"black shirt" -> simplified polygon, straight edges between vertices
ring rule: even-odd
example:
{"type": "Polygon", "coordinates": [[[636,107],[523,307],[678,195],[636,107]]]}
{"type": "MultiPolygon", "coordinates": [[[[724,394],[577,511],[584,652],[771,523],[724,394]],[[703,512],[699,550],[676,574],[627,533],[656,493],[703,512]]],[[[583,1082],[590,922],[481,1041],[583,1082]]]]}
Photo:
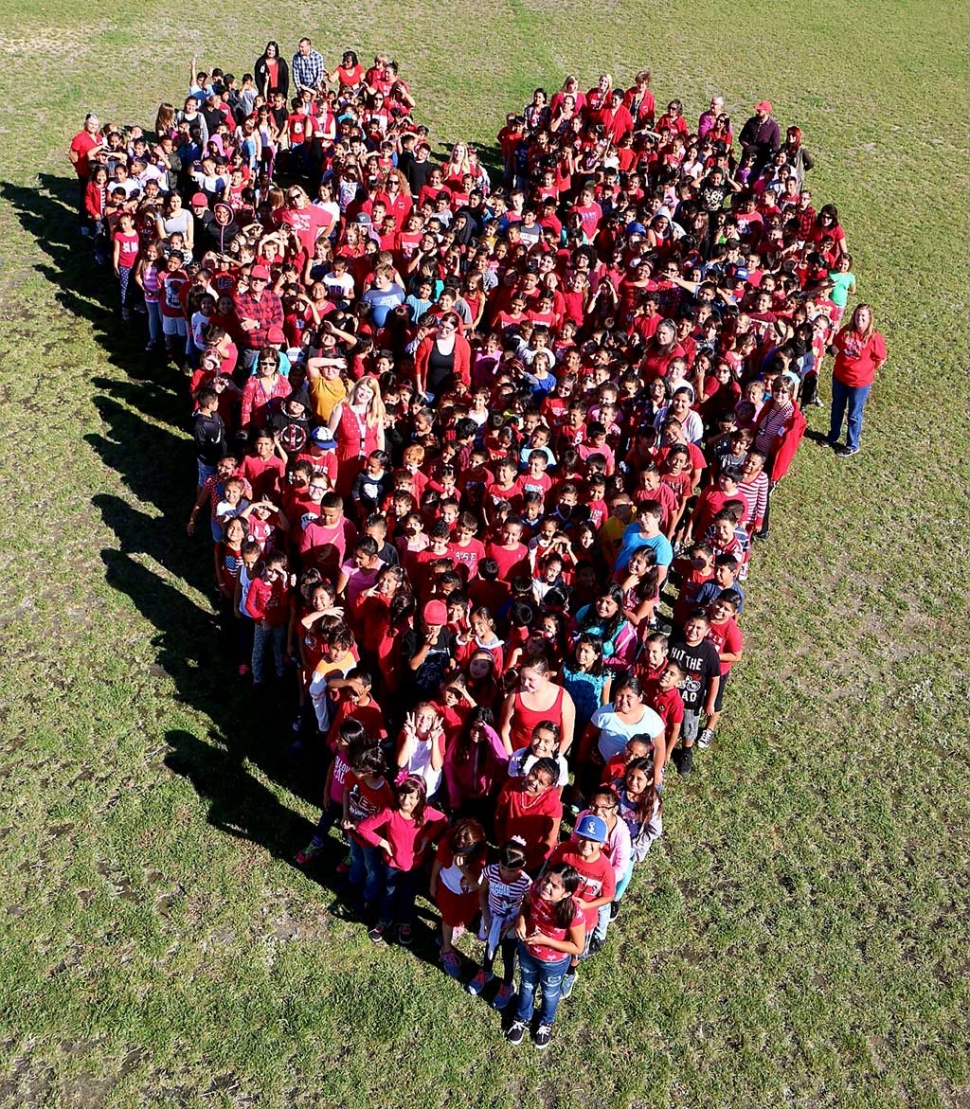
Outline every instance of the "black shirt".
{"type": "Polygon", "coordinates": [[[686,677],[680,689],[685,709],[698,713],[702,708],[712,679],[720,676],[720,662],[717,649],[707,638],[695,647],[688,646],[683,639],[677,639],[670,645],[669,658],[683,667],[686,672],[686,677]]]}
{"type": "Polygon", "coordinates": [[[432,645],[423,662],[416,671],[411,670],[409,663],[418,653],[424,643],[425,633],[412,628],[401,639],[401,657],[404,665],[405,687],[410,685],[417,698],[412,695],[411,700],[435,696],[439,693],[439,688],[449,669],[454,651],[454,634],[446,628],[440,629],[436,644],[432,645]]]}

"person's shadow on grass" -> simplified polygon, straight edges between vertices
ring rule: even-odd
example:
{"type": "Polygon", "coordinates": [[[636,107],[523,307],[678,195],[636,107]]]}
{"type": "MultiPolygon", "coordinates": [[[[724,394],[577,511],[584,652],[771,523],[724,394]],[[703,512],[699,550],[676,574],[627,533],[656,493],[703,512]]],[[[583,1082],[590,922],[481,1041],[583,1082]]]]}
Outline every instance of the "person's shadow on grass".
{"type": "MultiPolygon", "coordinates": [[[[194,453],[189,435],[180,437],[171,429],[188,425],[190,405],[185,375],[143,352],[147,328],[121,322],[114,283],[94,265],[89,241],[78,234],[75,181],[41,174],[37,188],[0,181],[0,194],[48,260],[35,268],[54,286],[56,299],[69,314],[87,322],[107,361],[125,371],[127,382],[96,373],[88,380],[100,392],[91,398],[106,431],[86,435],[84,439],[150,513],[102,490],[91,497],[119,544],[101,552],[108,584],[129,598],[153,629],[152,643],[160,670],[175,684],[176,699],[211,721],[206,741],[180,729],[165,733],[172,750],[165,761],[170,770],[187,778],[209,805],[209,820],[224,833],[258,843],[272,855],[295,866],[295,852],[309,840],[314,826],[245,769],[247,761],[258,767],[268,780],[317,805],[324,778],[312,760],[294,761],[285,754],[293,732],[277,701],[254,703],[251,688],[234,673],[232,639],[209,602],[198,603],[167,579],[181,580],[205,596],[212,593],[207,527],[190,540],[184,530],[193,495],[194,453]]],[[[340,897],[342,880],[335,869],[343,851],[333,835],[324,859],[300,871],[340,897]]],[[[437,965],[434,913],[418,905],[411,951],[437,965]]]]}
{"type": "MultiPolygon", "coordinates": [[[[164,760],[167,769],[191,782],[197,793],[209,806],[207,818],[211,825],[226,834],[261,846],[274,857],[290,865],[308,880],[316,883],[335,895],[329,911],[344,921],[357,921],[350,907],[347,884],[337,868],[345,851],[332,833],[325,848],[305,867],[298,867],[295,861],[294,843],[308,843],[315,828],[313,823],[284,805],[270,788],[258,781],[246,770],[239,751],[222,746],[217,735],[210,735],[208,743],[181,728],[166,732],[165,739],[170,749],[164,760]]],[[[436,941],[437,919],[426,905],[416,905],[412,942],[408,949],[416,957],[437,967],[439,963],[436,941]]],[[[363,922],[357,922],[362,932],[368,925],[363,922]]]]}

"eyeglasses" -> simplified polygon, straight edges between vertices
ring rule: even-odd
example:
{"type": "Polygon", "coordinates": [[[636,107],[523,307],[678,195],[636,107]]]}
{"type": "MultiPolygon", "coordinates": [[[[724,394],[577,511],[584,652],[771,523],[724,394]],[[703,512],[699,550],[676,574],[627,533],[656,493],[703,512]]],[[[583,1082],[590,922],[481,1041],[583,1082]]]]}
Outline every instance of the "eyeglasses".
{"type": "Polygon", "coordinates": [[[323,493],[327,492],[327,487],[323,486],[315,485],[317,486],[311,485],[308,487],[310,492],[318,492],[323,493]]]}

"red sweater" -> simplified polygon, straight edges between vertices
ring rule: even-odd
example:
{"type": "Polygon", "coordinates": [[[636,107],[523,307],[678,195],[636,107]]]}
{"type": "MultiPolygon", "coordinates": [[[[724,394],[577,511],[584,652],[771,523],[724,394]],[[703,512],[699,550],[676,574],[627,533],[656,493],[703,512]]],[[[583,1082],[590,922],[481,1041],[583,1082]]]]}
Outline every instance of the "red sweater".
{"type": "Polygon", "coordinates": [[[425,807],[423,823],[419,824],[412,819],[405,819],[398,809],[383,809],[363,820],[357,827],[359,838],[365,843],[376,847],[381,839],[385,839],[392,849],[390,854],[382,850],[384,861],[394,869],[405,871],[412,869],[418,864],[425,845],[439,837],[448,826],[448,819],[439,811],[430,807],[425,807]]]}
{"type": "Polygon", "coordinates": [[[277,582],[271,585],[259,576],[252,581],[246,600],[246,611],[254,620],[265,621],[272,627],[282,627],[287,624],[289,617],[289,609],[288,602],[289,588],[284,582],[277,582]]]}

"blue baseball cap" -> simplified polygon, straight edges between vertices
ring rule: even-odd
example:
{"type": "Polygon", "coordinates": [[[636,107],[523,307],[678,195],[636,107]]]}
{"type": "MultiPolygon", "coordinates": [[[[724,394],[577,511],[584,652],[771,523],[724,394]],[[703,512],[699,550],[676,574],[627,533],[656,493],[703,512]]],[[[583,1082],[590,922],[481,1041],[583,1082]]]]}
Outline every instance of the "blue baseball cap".
{"type": "Polygon", "coordinates": [[[579,821],[574,830],[575,835],[601,844],[606,842],[608,831],[606,823],[601,817],[589,814],[585,816],[579,821]]]}

